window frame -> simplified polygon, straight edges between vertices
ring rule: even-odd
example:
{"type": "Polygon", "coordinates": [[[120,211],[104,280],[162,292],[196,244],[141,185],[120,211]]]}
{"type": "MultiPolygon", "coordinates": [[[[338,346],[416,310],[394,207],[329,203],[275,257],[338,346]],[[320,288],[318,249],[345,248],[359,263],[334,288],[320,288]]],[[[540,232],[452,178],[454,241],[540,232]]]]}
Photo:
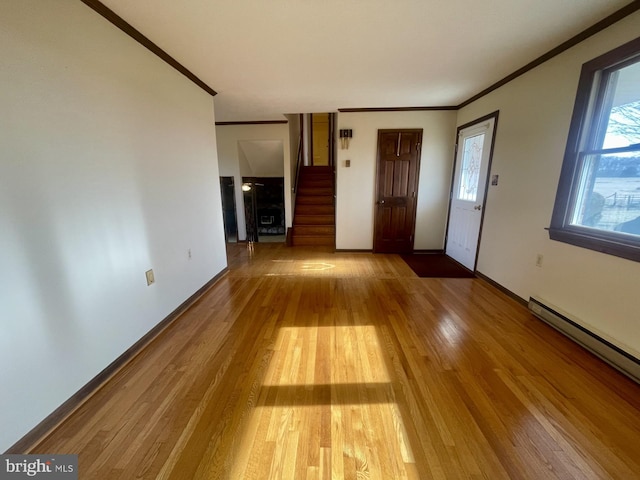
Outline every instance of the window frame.
{"type": "Polygon", "coordinates": [[[571,223],[576,201],[576,192],[582,171],[581,159],[584,155],[599,153],[614,153],[621,151],[637,151],[637,146],[603,150],[594,148],[594,138],[600,130],[602,98],[605,89],[602,85],[612,70],[621,68],[626,64],[640,62],[640,37],[585,63],[582,67],[556,196],[549,232],[550,239],[624,258],[640,262],[640,236],[598,229],[571,223]]]}

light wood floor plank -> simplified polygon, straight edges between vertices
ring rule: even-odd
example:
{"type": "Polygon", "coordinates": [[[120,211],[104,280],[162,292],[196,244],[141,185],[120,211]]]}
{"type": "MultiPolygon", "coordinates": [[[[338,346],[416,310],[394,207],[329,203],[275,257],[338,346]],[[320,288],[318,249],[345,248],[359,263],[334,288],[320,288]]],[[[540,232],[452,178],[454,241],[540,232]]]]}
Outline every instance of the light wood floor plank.
{"type": "Polygon", "coordinates": [[[241,244],[229,246],[229,273],[35,448],[32,453],[79,453],[82,479],[358,479],[640,479],[640,387],[532,316],[525,308],[480,279],[419,279],[398,256],[332,252],[321,249],[288,248],[275,244],[256,244],[252,250],[241,244]]]}

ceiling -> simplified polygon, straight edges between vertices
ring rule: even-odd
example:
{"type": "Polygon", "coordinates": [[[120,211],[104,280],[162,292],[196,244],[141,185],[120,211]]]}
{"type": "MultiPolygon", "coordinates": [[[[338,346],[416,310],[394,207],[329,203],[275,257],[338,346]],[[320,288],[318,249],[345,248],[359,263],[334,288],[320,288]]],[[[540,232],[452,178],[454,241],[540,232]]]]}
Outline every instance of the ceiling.
{"type": "Polygon", "coordinates": [[[426,0],[100,0],[108,7],[219,93],[215,97],[216,121],[282,120],[285,113],[328,112],[343,108],[363,108],[429,106],[456,106],[629,3],[627,0],[426,0]]]}

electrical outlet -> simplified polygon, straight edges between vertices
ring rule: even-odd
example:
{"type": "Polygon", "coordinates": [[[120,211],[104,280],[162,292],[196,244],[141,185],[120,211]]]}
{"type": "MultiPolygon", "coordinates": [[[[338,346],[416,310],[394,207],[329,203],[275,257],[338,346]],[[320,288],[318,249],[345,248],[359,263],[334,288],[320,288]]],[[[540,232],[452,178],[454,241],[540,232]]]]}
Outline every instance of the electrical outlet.
{"type": "Polygon", "coordinates": [[[154,283],[155,281],[153,270],[152,269],[145,272],[146,276],[147,284],[148,286],[154,283]]]}
{"type": "Polygon", "coordinates": [[[536,266],[538,267],[542,267],[543,261],[543,255],[541,254],[537,254],[536,259],[536,266]]]}

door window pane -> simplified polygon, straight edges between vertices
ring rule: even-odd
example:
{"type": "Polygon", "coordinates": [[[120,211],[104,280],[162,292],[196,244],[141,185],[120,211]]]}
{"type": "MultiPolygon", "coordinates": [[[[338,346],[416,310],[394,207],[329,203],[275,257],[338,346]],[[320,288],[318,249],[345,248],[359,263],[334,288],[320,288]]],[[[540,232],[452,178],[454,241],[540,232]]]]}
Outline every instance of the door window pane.
{"type": "Polygon", "coordinates": [[[477,135],[470,137],[464,139],[461,171],[460,176],[460,183],[457,198],[460,200],[475,202],[477,197],[477,192],[479,181],[479,177],[485,133],[482,133],[477,135]]]}

